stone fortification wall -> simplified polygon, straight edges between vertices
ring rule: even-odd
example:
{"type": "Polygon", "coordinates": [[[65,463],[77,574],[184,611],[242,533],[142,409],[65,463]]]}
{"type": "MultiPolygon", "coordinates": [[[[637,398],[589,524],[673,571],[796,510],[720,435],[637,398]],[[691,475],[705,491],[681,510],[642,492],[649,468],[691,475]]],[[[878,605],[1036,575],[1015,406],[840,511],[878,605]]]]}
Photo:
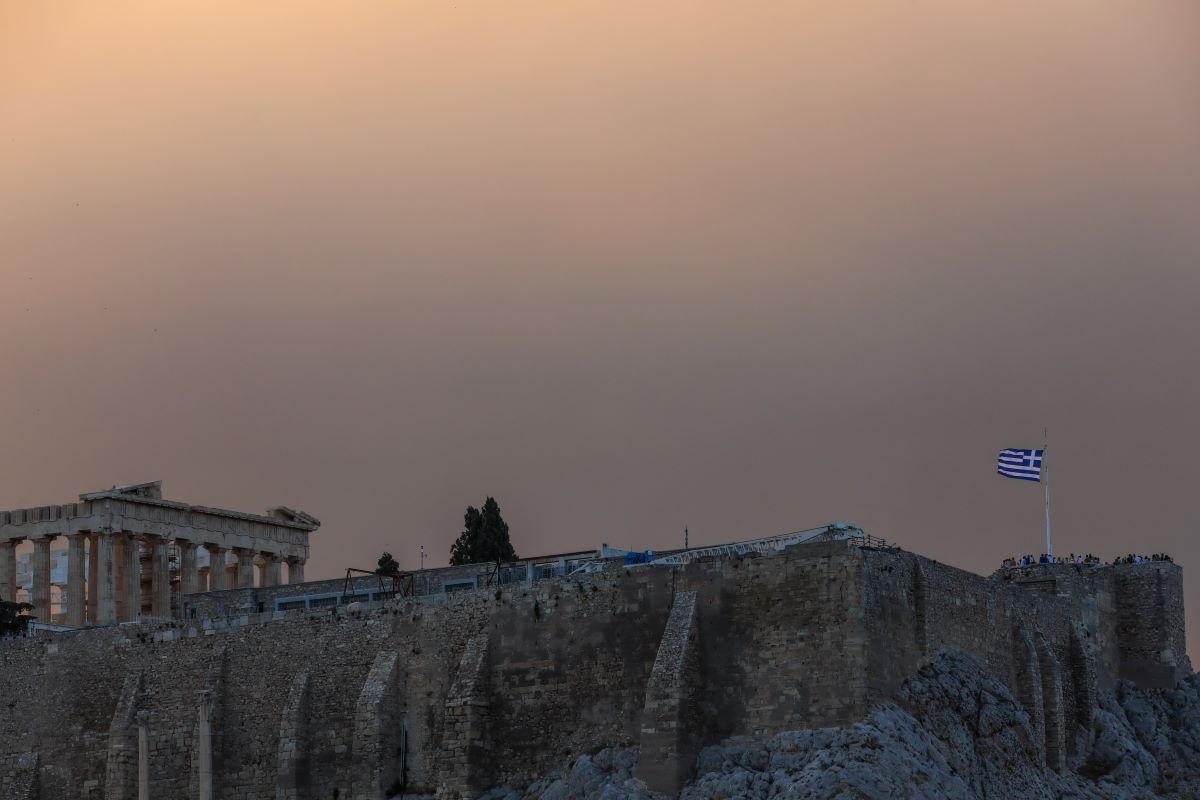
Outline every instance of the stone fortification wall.
{"type": "MultiPolygon", "coordinates": [[[[1093,593],[1059,591],[1053,576],[1009,573],[989,579],[911,555],[923,591],[927,624],[926,658],[945,650],[957,650],[975,656],[991,674],[1010,686],[1029,712],[1041,751],[1049,764],[1060,771],[1079,750],[1079,733],[1088,729],[1098,683],[1110,685],[1116,680],[1115,660],[1105,657],[1101,645],[1111,630],[1111,603],[1093,593]]],[[[1083,585],[1072,578],[1066,581],[1077,589],[1083,585]]]]}
{"type": "Polygon", "coordinates": [[[1119,638],[1120,677],[1148,687],[1163,688],[1173,687],[1181,678],[1191,673],[1191,664],[1186,654],[1184,616],[1182,570],[1175,563],[1158,561],[1117,565],[1111,568],[1114,576],[1116,607],[1115,621],[1119,638]]]}
{"type": "Polygon", "coordinates": [[[4,800],[32,800],[39,796],[39,781],[38,758],[36,753],[21,753],[17,754],[0,755],[0,797],[4,800]]]}
{"type": "Polygon", "coordinates": [[[975,656],[993,675],[1008,684],[1027,707],[1051,765],[1063,766],[1078,750],[1078,734],[1089,727],[1096,692],[1112,688],[1119,679],[1130,679],[1142,686],[1171,686],[1191,670],[1183,651],[1182,581],[1179,567],[1166,563],[1111,566],[1060,564],[1004,569],[987,578],[897,550],[864,550],[864,620],[868,631],[867,670],[874,678],[868,691],[872,701],[891,696],[922,662],[943,650],[957,650],[975,656]]]}
{"type": "Polygon", "coordinates": [[[1061,646],[1065,632],[1069,648],[1072,632],[1095,660],[1097,689],[1104,690],[1111,689],[1120,678],[1120,637],[1117,620],[1116,568],[1097,564],[1035,564],[1026,567],[1002,569],[992,575],[993,580],[1017,590],[1016,597],[1030,594],[1053,598],[1061,605],[1066,607],[1066,612],[1035,620],[1039,629],[1055,632],[1054,638],[1061,646]],[[1070,624],[1064,632],[1058,619],[1066,619],[1070,624]]]}
{"type": "Polygon", "coordinates": [[[861,551],[844,541],[795,546],[778,555],[720,559],[688,565],[676,577],[676,591],[696,591],[700,658],[705,681],[700,695],[706,724],[714,734],[762,734],[783,730],[839,723],[857,717],[865,708],[864,688],[867,680],[863,655],[865,641],[858,617],[857,598],[861,590],[861,551]]]}
{"type": "Polygon", "coordinates": [[[488,622],[491,748],[495,778],[520,784],[561,761],[564,755],[588,751],[599,745],[627,745],[637,741],[645,689],[674,596],[669,572],[646,569],[627,572],[619,569],[607,575],[592,575],[514,587],[519,601],[499,607],[488,622]]]}
{"type": "Polygon", "coordinates": [[[608,566],[599,573],[366,605],[261,613],[230,616],[227,597],[220,618],[89,630],[0,644],[0,791],[25,797],[135,799],[144,767],[151,797],[167,798],[219,798],[384,798],[401,787],[459,798],[496,783],[521,785],[572,756],[608,747],[642,746],[637,772],[654,788],[676,792],[692,766],[687,754],[730,735],[768,736],[783,731],[846,723],[861,717],[941,649],[958,649],[976,657],[1025,704],[1050,764],[1067,764],[1098,688],[1126,675],[1154,682],[1185,664],[1179,571],[1174,566],[1010,571],[988,579],[898,550],[871,550],[844,541],[798,545],[778,554],[703,560],[678,568],[608,566]]]}
{"type": "Polygon", "coordinates": [[[39,754],[43,797],[136,797],[136,759],[120,758],[135,749],[140,727],[146,729],[152,797],[196,797],[200,766],[197,762],[201,691],[212,696],[211,748],[216,798],[275,798],[281,779],[280,740],[288,738],[285,781],[295,797],[380,797],[361,785],[364,716],[382,719],[384,729],[405,732],[374,758],[398,762],[382,792],[403,781],[410,790],[435,790],[468,754],[443,737],[446,704],[469,641],[478,636],[496,643],[482,665],[491,707],[486,711],[489,746],[471,754],[470,784],[500,775],[518,780],[571,753],[606,743],[626,745],[636,742],[644,689],[671,602],[669,574],[647,570],[633,577],[596,575],[584,579],[440,596],[433,602],[393,602],[354,612],[346,608],[273,614],[212,624],[134,625],[77,632],[50,640],[28,639],[4,643],[0,693],[12,703],[0,716],[0,738],[10,752],[39,754]],[[366,692],[379,656],[395,653],[394,693],[366,692]],[[297,725],[294,707],[306,707],[305,725],[297,725]],[[136,685],[132,708],[120,695],[136,685]]]}
{"type": "MultiPolygon", "coordinates": [[[[1014,638],[1021,639],[1021,632],[1040,634],[1065,659],[1069,654],[1073,637],[1084,639],[1096,666],[1100,688],[1110,688],[1118,678],[1119,657],[1112,569],[1104,567],[1057,565],[1005,570],[987,578],[900,550],[864,550],[867,589],[865,598],[868,624],[872,626],[871,662],[873,671],[880,672],[887,663],[914,670],[920,660],[946,648],[975,655],[996,677],[1012,682],[1014,671],[1012,654],[1014,638]]],[[[876,690],[889,693],[896,685],[877,685],[876,690]]]]}
{"type": "MultiPolygon", "coordinates": [[[[77,633],[48,641],[32,640],[5,643],[0,692],[11,704],[0,716],[0,737],[13,752],[36,752],[41,759],[42,797],[136,797],[136,776],[114,774],[115,787],[106,787],[113,719],[121,715],[119,696],[129,674],[141,676],[129,738],[136,741],[140,725],[146,729],[151,797],[197,797],[198,767],[196,760],[201,691],[213,696],[212,764],[218,778],[213,796],[232,798],[275,798],[278,779],[278,745],[290,688],[298,672],[308,672],[309,722],[304,758],[309,772],[301,779],[311,796],[349,796],[353,781],[354,710],[372,661],[384,646],[403,653],[413,707],[421,708],[447,684],[463,642],[486,618],[488,602],[476,596],[428,612],[402,608],[379,609],[363,616],[337,612],[290,614],[275,622],[216,630],[182,626],[133,626],[77,633]]],[[[412,721],[417,742],[435,739],[440,715],[429,712],[412,721]]],[[[411,764],[415,779],[431,780],[431,764],[417,753],[411,764]]]]}

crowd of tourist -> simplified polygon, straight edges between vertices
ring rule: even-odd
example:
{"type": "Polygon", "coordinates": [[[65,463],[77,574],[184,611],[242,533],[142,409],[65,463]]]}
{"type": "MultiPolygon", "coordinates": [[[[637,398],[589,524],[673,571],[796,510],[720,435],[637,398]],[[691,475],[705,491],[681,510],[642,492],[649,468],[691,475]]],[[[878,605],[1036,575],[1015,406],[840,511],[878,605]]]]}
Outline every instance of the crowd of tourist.
{"type": "MultiPolygon", "coordinates": [[[[1044,553],[1039,556],[1030,554],[1017,558],[1006,558],[1001,565],[1006,568],[1013,568],[1029,566],[1036,564],[1093,564],[1097,565],[1103,563],[1100,558],[1092,554],[1071,554],[1065,557],[1044,553]]],[[[1156,553],[1149,556],[1137,554],[1129,554],[1115,558],[1111,563],[1115,565],[1160,561],[1172,562],[1172,558],[1168,554],[1156,553]]]]}
{"type": "Polygon", "coordinates": [[[1113,564],[1122,564],[1139,563],[1155,561],[1161,561],[1172,562],[1173,560],[1168,554],[1156,553],[1149,556],[1134,554],[1130,554],[1114,559],[1113,564]]]}
{"type": "Polygon", "coordinates": [[[1003,561],[1003,567],[1022,567],[1037,564],[1098,564],[1102,563],[1100,558],[1091,554],[1071,554],[1065,557],[1044,553],[1039,556],[1025,555],[1019,558],[1008,558],[1003,561]]]}

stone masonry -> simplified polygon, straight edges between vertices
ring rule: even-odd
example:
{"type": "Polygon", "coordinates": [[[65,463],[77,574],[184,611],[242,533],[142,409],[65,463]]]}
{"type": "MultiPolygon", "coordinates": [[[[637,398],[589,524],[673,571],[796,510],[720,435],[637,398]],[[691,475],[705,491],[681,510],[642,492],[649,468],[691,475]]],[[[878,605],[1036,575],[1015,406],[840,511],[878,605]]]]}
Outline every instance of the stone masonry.
{"type": "Polygon", "coordinates": [[[356,705],[353,736],[353,758],[355,765],[353,800],[370,800],[391,795],[400,785],[400,773],[403,762],[397,745],[403,738],[403,723],[398,706],[400,695],[397,685],[398,652],[381,651],[377,655],[366,679],[356,705]]]}
{"type": "Polygon", "coordinates": [[[38,780],[39,776],[39,761],[36,753],[15,753],[0,756],[0,800],[37,800],[40,796],[38,780]]]}
{"type": "Polygon", "coordinates": [[[308,749],[309,681],[307,672],[301,671],[295,675],[283,710],[279,733],[278,760],[278,779],[276,800],[295,800],[307,796],[309,789],[308,777],[310,769],[308,749]]]}
{"type": "Polygon", "coordinates": [[[594,573],[372,603],[102,627],[0,642],[0,798],[296,800],[382,798],[399,791],[462,798],[488,785],[522,786],[573,756],[641,746],[636,775],[671,793],[690,777],[697,749],[736,734],[759,741],[783,731],[844,724],[863,717],[944,649],[966,652],[1009,687],[1028,711],[1049,764],[1069,763],[1097,692],[1127,678],[1146,687],[1168,686],[1191,671],[1184,647],[1181,569],[1163,562],[1114,566],[1042,565],[980,577],[904,551],[833,541],[797,545],[774,554],[704,559],[680,567],[625,566],[613,560],[594,573]]]}
{"type": "Polygon", "coordinates": [[[142,685],[142,672],[134,671],[126,676],[109,729],[109,752],[107,757],[104,796],[105,800],[120,800],[137,795],[139,782],[138,776],[140,740],[137,718],[137,706],[142,685]]]}
{"type": "Polygon", "coordinates": [[[489,708],[488,665],[488,639],[486,634],[477,634],[468,641],[446,701],[443,726],[441,794],[448,798],[471,798],[483,788],[488,777],[486,767],[489,744],[487,740],[489,708]]]}

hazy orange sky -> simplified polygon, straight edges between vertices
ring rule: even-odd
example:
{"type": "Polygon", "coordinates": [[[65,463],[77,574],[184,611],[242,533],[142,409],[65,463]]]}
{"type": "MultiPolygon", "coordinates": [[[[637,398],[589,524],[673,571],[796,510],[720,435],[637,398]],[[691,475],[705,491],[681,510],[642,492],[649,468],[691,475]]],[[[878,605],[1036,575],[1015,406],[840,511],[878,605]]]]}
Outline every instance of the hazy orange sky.
{"type": "Polygon", "coordinates": [[[1171,552],[1186,566],[1192,655],[1200,653],[1200,459],[1200,7],[1192,0],[685,2],[27,2],[0,0],[0,508],[57,502],[114,484],[163,478],[168,497],[252,511],[283,502],[322,517],[308,577],[331,577],[388,549],[413,568],[420,543],[443,563],[466,505],[496,495],[522,555],[610,544],[650,549],[679,545],[685,523],[695,544],[753,537],[843,520],[959,567],[989,573],[1004,556],[1043,549],[1041,489],[994,475],[996,449],[1040,445],[1043,425],[1051,430],[1056,550],[1171,552]]]}

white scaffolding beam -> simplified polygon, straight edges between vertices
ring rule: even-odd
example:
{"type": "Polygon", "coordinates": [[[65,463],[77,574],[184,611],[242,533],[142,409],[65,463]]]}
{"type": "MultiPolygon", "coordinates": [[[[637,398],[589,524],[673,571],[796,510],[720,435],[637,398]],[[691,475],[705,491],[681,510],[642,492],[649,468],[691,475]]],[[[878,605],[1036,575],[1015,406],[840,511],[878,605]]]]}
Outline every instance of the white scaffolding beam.
{"type": "Polygon", "coordinates": [[[866,534],[856,526],[835,522],[823,527],[746,541],[690,549],[673,553],[642,564],[636,564],[630,566],[676,566],[683,565],[702,558],[741,555],[752,553],[769,553],[778,552],[792,545],[813,541],[829,541],[859,538],[866,539],[866,534]]]}

